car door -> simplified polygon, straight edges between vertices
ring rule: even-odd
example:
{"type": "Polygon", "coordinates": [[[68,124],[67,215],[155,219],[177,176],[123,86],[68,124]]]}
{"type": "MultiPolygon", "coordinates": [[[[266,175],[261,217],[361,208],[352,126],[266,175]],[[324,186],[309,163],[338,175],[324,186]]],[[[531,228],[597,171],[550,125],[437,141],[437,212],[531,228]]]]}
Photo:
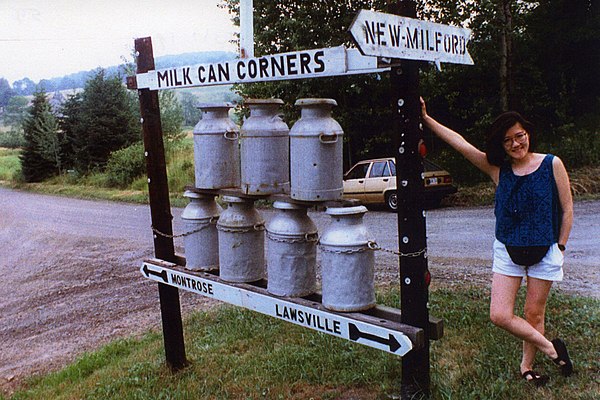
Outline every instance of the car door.
{"type": "Polygon", "coordinates": [[[346,198],[353,198],[361,201],[365,201],[365,183],[367,174],[370,166],[370,162],[361,162],[363,163],[358,163],[347,172],[344,177],[343,188],[343,196],[346,198]]]}
{"type": "Polygon", "coordinates": [[[369,171],[369,174],[365,184],[365,201],[369,203],[382,203],[385,201],[384,197],[384,193],[391,184],[392,182],[392,178],[390,168],[387,160],[380,160],[373,162],[369,171]]]}

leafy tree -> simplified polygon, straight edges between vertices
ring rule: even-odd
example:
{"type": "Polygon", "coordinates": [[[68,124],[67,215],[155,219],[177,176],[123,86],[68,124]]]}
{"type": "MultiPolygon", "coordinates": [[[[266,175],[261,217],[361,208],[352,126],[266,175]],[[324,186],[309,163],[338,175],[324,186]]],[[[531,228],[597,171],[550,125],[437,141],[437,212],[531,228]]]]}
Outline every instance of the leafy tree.
{"type": "Polygon", "coordinates": [[[14,96],[10,98],[2,116],[4,125],[10,127],[10,131],[0,132],[0,147],[17,148],[25,145],[23,134],[23,123],[28,114],[28,99],[22,96],[14,96]]]}
{"type": "Polygon", "coordinates": [[[3,115],[3,120],[5,125],[15,127],[20,129],[25,118],[27,114],[27,109],[28,101],[26,97],[20,96],[12,96],[5,107],[5,111],[3,115]]]}
{"type": "Polygon", "coordinates": [[[39,87],[43,90],[47,92],[53,92],[57,90],[57,85],[54,80],[47,79],[43,79],[41,80],[40,80],[37,86],[39,87]]]}
{"type": "Polygon", "coordinates": [[[35,92],[36,88],[36,83],[26,77],[22,79],[13,82],[13,88],[16,94],[22,96],[26,96],[31,95],[35,92]]]}
{"type": "Polygon", "coordinates": [[[86,84],[83,93],[69,98],[63,108],[61,125],[66,135],[66,145],[72,149],[71,161],[78,170],[84,172],[103,167],[106,163],[111,152],[118,150],[140,140],[140,127],[137,106],[133,98],[126,90],[118,76],[108,77],[101,68],[86,84]]]}
{"type": "MultiPolygon", "coordinates": [[[[591,155],[573,151],[567,136],[577,136],[581,139],[596,136],[600,126],[600,82],[593,71],[600,70],[600,36],[599,3],[587,1],[550,0],[543,2],[524,0],[482,0],[475,2],[468,1],[430,0],[422,11],[425,19],[437,19],[437,22],[469,25],[474,32],[469,48],[475,62],[474,66],[443,65],[443,72],[425,69],[421,81],[422,93],[436,117],[461,132],[475,144],[481,146],[485,139],[485,129],[496,115],[508,108],[520,111],[536,124],[539,135],[540,149],[571,158],[566,160],[568,165],[581,165],[582,161],[596,159],[591,155]],[[459,14],[453,7],[466,11],[459,14]]],[[[473,181],[486,178],[453,153],[443,151],[444,166],[464,181],[473,181]]],[[[446,149],[434,138],[432,144],[437,149],[446,149]]],[[[593,147],[594,140],[587,140],[587,144],[592,145],[591,153],[600,149],[593,147]]]]}
{"type": "Polygon", "coordinates": [[[0,78],[0,108],[5,107],[8,103],[11,97],[12,97],[16,94],[15,93],[8,82],[5,78],[0,78]]]}
{"type": "Polygon", "coordinates": [[[201,116],[201,112],[197,107],[197,97],[193,94],[189,92],[181,92],[181,104],[183,112],[184,125],[189,126],[194,126],[199,120],[201,116]]]}
{"type": "Polygon", "coordinates": [[[43,180],[55,174],[60,172],[62,165],[60,151],[60,137],[58,131],[58,125],[56,119],[52,113],[44,91],[40,90],[34,94],[34,98],[27,117],[23,124],[24,137],[26,144],[20,156],[21,164],[21,169],[24,180],[28,182],[35,182],[43,180]]]}
{"type": "Polygon", "coordinates": [[[136,178],[143,175],[146,170],[146,158],[144,155],[144,146],[142,142],[136,142],[128,147],[112,152],[107,163],[105,171],[108,185],[115,187],[127,188],[136,178]]]}
{"type": "Polygon", "coordinates": [[[161,124],[164,138],[165,138],[167,145],[184,138],[186,133],[182,131],[182,126],[184,119],[183,109],[176,96],[175,92],[172,90],[164,90],[159,92],[159,100],[161,119],[161,124]]]}
{"type": "Polygon", "coordinates": [[[580,118],[587,119],[595,117],[595,127],[598,128],[600,109],[600,80],[597,75],[600,70],[600,2],[589,0],[552,0],[542,2],[526,17],[527,29],[527,41],[523,46],[523,50],[519,62],[528,60],[531,65],[538,66],[537,75],[538,81],[525,88],[521,94],[526,94],[533,84],[543,85],[544,95],[544,103],[539,104],[533,111],[537,114],[544,115],[554,126],[575,121],[580,118]]]}

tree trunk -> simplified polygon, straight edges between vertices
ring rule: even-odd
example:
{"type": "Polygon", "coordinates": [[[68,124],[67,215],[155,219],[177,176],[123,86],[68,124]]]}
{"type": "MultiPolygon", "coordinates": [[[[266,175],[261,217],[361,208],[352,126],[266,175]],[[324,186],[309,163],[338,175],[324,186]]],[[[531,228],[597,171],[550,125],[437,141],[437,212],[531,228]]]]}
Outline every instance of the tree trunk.
{"type": "Polygon", "coordinates": [[[498,3],[501,20],[501,33],[500,37],[501,47],[500,74],[500,85],[502,109],[505,111],[514,107],[512,99],[513,90],[512,73],[512,16],[510,6],[511,0],[503,0],[498,3]]]}

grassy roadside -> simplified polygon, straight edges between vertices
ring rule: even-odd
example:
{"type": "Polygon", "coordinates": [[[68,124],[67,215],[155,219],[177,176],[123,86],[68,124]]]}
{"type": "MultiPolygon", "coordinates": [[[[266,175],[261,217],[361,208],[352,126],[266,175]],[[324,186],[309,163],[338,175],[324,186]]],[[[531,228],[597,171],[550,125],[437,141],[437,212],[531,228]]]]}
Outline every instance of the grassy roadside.
{"type": "MultiPolygon", "coordinates": [[[[85,199],[116,201],[143,204],[148,204],[149,198],[146,177],[137,178],[128,188],[114,188],[106,184],[106,177],[101,173],[92,174],[88,176],[78,177],[67,174],[54,177],[42,182],[34,183],[26,183],[19,180],[20,171],[19,150],[0,148],[0,185],[15,189],[45,194],[64,196],[85,199]]],[[[193,183],[193,162],[187,154],[191,151],[191,142],[184,146],[175,149],[168,155],[170,159],[167,166],[170,191],[171,205],[177,207],[183,207],[188,203],[182,196],[184,187],[193,183]]]]}
{"type": "MultiPolygon", "coordinates": [[[[175,375],[165,368],[161,334],[149,332],[140,339],[119,340],[84,356],[61,371],[31,379],[10,398],[15,399],[326,399],[371,399],[390,398],[399,393],[400,359],[388,354],[231,306],[222,306],[208,312],[197,312],[185,321],[186,349],[191,365],[175,375]]],[[[561,335],[567,341],[576,365],[576,373],[570,378],[561,377],[552,362],[539,355],[537,368],[551,376],[549,385],[538,390],[525,382],[517,375],[521,343],[490,324],[487,315],[489,294],[486,289],[464,287],[451,289],[439,288],[431,291],[431,314],[445,320],[445,337],[431,345],[432,399],[562,399],[597,399],[600,392],[600,362],[597,351],[600,347],[600,336],[593,334],[594,327],[600,326],[600,301],[553,293],[549,299],[547,332],[549,336],[561,335]]],[[[379,302],[398,307],[398,292],[386,290],[379,294],[379,302]]],[[[519,307],[524,303],[521,295],[519,307]]]]}
{"type": "Polygon", "coordinates": [[[20,162],[19,158],[20,150],[16,149],[12,149],[0,148],[0,183],[6,183],[12,181],[14,177],[20,170],[20,162]]]}

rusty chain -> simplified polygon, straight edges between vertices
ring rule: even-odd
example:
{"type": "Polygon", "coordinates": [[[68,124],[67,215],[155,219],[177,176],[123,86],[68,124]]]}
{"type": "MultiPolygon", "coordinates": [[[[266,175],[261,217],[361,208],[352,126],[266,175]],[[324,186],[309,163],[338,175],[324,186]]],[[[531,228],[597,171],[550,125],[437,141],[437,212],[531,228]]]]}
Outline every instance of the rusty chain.
{"type": "Polygon", "coordinates": [[[263,223],[258,223],[260,224],[256,224],[253,226],[245,229],[243,228],[235,228],[225,227],[218,225],[216,226],[217,230],[224,232],[233,233],[246,233],[256,231],[264,231],[265,227],[263,223]]]}
{"type": "Polygon", "coordinates": [[[404,253],[394,250],[384,248],[380,246],[374,241],[367,241],[367,247],[363,247],[355,249],[335,250],[323,247],[323,245],[320,245],[321,250],[325,252],[341,254],[350,254],[364,252],[368,250],[381,251],[393,254],[402,257],[416,258],[426,253],[428,249],[424,248],[416,252],[408,253],[404,253]]]}
{"type": "MultiPolygon", "coordinates": [[[[410,253],[403,253],[399,251],[384,248],[380,246],[374,241],[368,241],[367,246],[354,249],[337,250],[326,248],[319,242],[319,238],[317,234],[306,234],[301,238],[285,238],[275,237],[267,231],[267,236],[270,240],[283,243],[317,243],[323,252],[342,254],[351,254],[364,252],[369,250],[380,251],[396,255],[396,256],[414,258],[426,254],[428,248],[424,248],[418,251],[410,253]]],[[[169,238],[175,238],[184,237],[199,232],[213,224],[217,223],[211,219],[211,221],[194,230],[180,234],[169,235],[158,230],[152,225],[153,232],[161,236],[169,238]]],[[[264,224],[257,224],[247,229],[232,228],[228,228],[216,225],[217,229],[223,232],[236,233],[246,233],[254,231],[265,231],[264,224]]]]}
{"type": "Polygon", "coordinates": [[[163,237],[170,238],[176,238],[188,236],[197,233],[210,226],[211,225],[215,225],[218,218],[212,216],[208,222],[203,224],[198,228],[191,231],[186,232],[179,234],[167,234],[158,230],[152,224],[151,227],[152,231],[156,234],[163,237]]]}
{"type": "Polygon", "coordinates": [[[286,243],[294,244],[295,243],[309,243],[318,242],[318,234],[314,233],[306,233],[303,237],[293,238],[288,238],[276,237],[271,233],[267,231],[267,238],[275,242],[286,243]]]}

